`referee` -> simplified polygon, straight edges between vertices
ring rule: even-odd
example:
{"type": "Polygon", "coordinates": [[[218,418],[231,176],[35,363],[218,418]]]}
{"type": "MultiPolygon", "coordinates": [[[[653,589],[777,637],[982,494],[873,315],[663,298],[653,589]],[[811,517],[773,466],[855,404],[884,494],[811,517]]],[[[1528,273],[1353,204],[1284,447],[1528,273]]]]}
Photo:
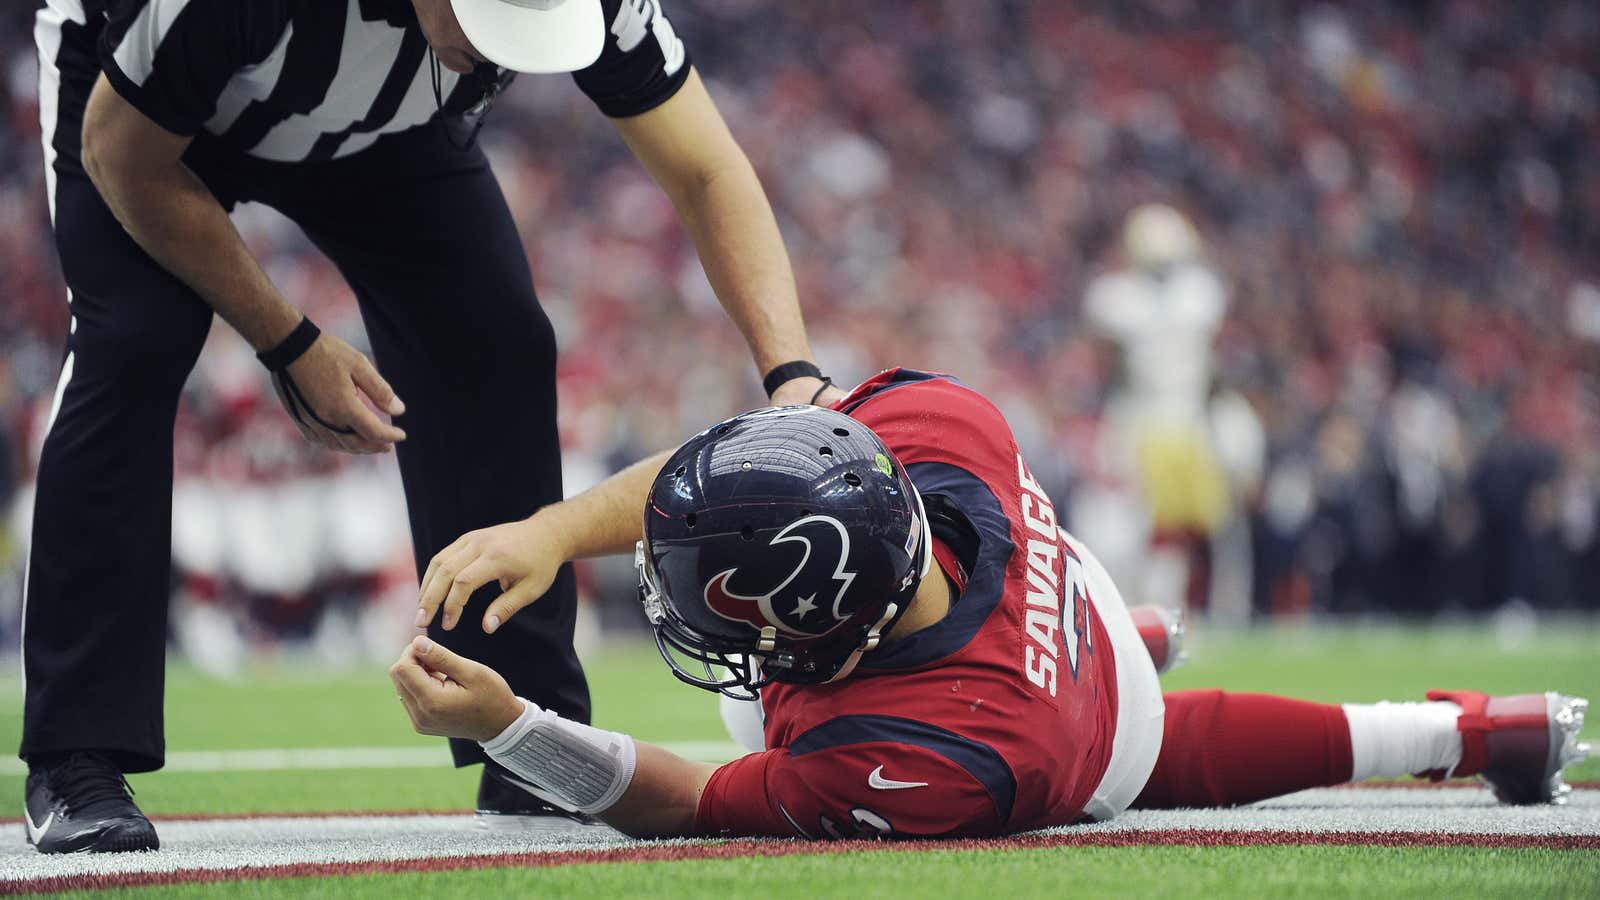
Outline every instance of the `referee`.
{"type": "MultiPolygon", "coordinates": [[[[42,126],[50,209],[72,314],[63,367],[40,463],[32,548],[24,591],[26,830],[41,852],[153,849],[159,842],[122,777],[163,765],[163,693],[175,406],[216,313],[257,349],[286,408],[307,438],[332,449],[364,454],[398,448],[416,559],[427,560],[461,533],[524,516],[562,497],[552,329],[537,300],[520,239],[472,125],[515,71],[571,73],[671,199],[725,308],[745,337],[777,403],[837,397],[811,362],[789,264],[764,194],[656,0],[44,0],[36,16],[42,126]],[[303,317],[250,256],[226,213],[239,201],[263,202],[288,216],[339,267],[357,297],[378,365],[303,317]]],[[[576,600],[570,569],[543,599],[491,641],[478,629],[432,630],[433,638],[504,673],[515,691],[571,720],[588,721],[589,693],[571,644],[576,600]]],[[[535,801],[485,767],[477,803],[484,813],[536,814],[535,801]]],[[[451,742],[457,766],[485,760],[476,743],[451,742]]]]}

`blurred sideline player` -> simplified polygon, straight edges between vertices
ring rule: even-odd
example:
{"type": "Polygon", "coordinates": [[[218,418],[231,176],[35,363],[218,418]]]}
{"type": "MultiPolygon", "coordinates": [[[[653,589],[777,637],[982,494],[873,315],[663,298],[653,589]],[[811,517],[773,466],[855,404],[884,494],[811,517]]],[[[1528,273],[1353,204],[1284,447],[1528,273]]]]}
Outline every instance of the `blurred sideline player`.
{"type": "MultiPolygon", "coordinates": [[[[1139,572],[1141,595],[1156,603],[1204,608],[1209,595],[1211,541],[1233,519],[1235,484],[1246,491],[1259,475],[1262,447],[1259,424],[1243,401],[1226,394],[1214,403],[1212,345],[1228,306],[1224,285],[1201,260],[1201,239],[1186,217],[1169,206],[1153,204],[1134,209],[1124,225],[1123,246],[1127,267],[1099,277],[1089,286],[1084,307],[1089,325],[1119,348],[1121,378],[1106,411],[1097,463],[1112,490],[1090,490],[1085,508],[1072,517],[1098,546],[1105,546],[1111,570],[1126,579],[1139,572]],[[1153,552],[1144,540],[1102,541],[1093,529],[1096,521],[1121,521],[1147,518],[1153,552]],[[1096,505],[1136,502],[1146,516],[1100,516],[1096,505]]],[[[1248,568],[1248,546],[1229,543],[1232,569],[1248,568]]]]}
{"type": "Polygon", "coordinates": [[[950,377],[901,369],[882,372],[829,409],[781,407],[738,416],[527,520],[467,534],[430,561],[420,600],[424,616],[458,617],[467,594],[493,580],[503,587],[481,622],[490,633],[540,593],[563,561],[636,546],[643,604],[664,656],[680,679],[737,698],[759,689],[759,703],[733,701],[734,730],[753,752],[721,767],[687,761],[630,737],[566,720],[516,697],[496,673],[419,636],[390,672],[417,730],[475,739],[538,796],[636,835],[743,834],[809,837],[989,835],[1109,818],[1128,808],[1228,805],[1380,775],[1485,776],[1501,799],[1518,804],[1561,800],[1561,768],[1586,752],[1576,741],[1586,703],[1553,693],[1495,698],[1471,691],[1429,692],[1430,702],[1334,706],[1264,695],[1204,690],[1161,694],[1155,666],[1115,586],[1088,548],[1061,529],[999,411],[982,396],[950,377]]]}

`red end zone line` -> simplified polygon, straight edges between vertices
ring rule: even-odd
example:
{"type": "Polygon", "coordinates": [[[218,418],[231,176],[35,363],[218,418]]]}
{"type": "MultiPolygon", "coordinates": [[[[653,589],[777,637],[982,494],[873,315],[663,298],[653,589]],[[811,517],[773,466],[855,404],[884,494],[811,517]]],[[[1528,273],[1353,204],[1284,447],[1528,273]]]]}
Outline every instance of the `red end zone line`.
{"type": "Polygon", "coordinates": [[[711,860],[742,857],[780,857],[848,852],[899,852],[1044,849],[1063,847],[1138,847],[1151,846],[1230,847],[1302,845],[1324,846],[1451,847],[1506,849],[1600,850],[1600,836],[1495,835],[1476,833],[1387,832],[1371,833],[1199,830],[1172,829],[1140,832],[1073,833],[991,839],[902,841],[898,842],[848,841],[833,842],[733,840],[707,844],[646,845],[604,850],[549,852],[338,863],[312,863],[226,869],[203,869],[43,878],[0,882],[0,894],[12,894],[208,883],[230,881],[394,873],[418,873],[510,867],[538,868],[579,864],[711,860]]]}

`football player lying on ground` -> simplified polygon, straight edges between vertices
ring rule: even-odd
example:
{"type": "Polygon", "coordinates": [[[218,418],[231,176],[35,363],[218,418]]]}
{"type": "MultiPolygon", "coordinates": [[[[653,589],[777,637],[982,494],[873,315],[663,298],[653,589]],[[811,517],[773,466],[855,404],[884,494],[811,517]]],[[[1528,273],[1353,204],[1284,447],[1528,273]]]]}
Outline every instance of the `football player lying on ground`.
{"type": "Polygon", "coordinates": [[[1561,771],[1588,750],[1577,742],[1586,703],[1554,693],[1495,698],[1469,690],[1430,691],[1425,702],[1335,705],[1213,690],[1160,693],[1156,664],[1117,590],[1090,551],[1057,525],[1051,504],[1034,480],[1001,413],[979,394],[950,377],[903,370],[883,372],[828,410],[785,406],[740,415],[527,520],[467,534],[433,558],[422,582],[421,609],[453,629],[474,589],[497,580],[505,592],[482,612],[481,627],[490,632],[541,593],[568,560],[636,548],[643,604],[663,655],[681,680],[736,697],[759,689],[759,703],[724,699],[725,720],[754,752],[722,766],[691,762],[630,737],[565,720],[515,696],[496,673],[419,636],[390,673],[417,731],[477,740],[537,796],[635,835],[978,836],[1110,818],[1128,808],[1223,806],[1378,776],[1483,777],[1506,803],[1558,803],[1567,789],[1561,771]]]}

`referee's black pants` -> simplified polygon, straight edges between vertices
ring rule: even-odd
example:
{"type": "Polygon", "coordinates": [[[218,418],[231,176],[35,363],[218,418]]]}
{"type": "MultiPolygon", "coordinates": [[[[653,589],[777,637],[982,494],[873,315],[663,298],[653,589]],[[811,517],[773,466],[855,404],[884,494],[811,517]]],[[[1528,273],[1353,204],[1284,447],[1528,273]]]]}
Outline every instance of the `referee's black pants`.
{"type": "MultiPolygon", "coordinates": [[[[86,749],[111,752],[130,773],[162,766],[164,659],[169,594],[173,429],[179,393],[206,339],[214,313],[201,299],[140,249],[113,216],[82,169],[78,153],[83,106],[97,70],[87,44],[68,32],[55,66],[61,82],[52,134],[54,227],[72,315],[63,368],[41,460],[24,610],[25,719],[20,756],[86,749]]],[[[407,404],[397,423],[409,436],[397,447],[418,566],[468,530],[525,517],[562,496],[556,409],[554,334],[537,301],[521,240],[482,151],[458,151],[439,122],[386,137],[355,156],[313,166],[256,162],[197,138],[185,160],[226,206],[245,199],[263,202],[285,213],[337,265],[355,292],[379,369],[407,404]]],[[[577,721],[589,721],[589,692],[571,644],[577,599],[569,566],[548,593],[488,638],[476,624],[497,586],[476,593],[455,631],[429,630],[433,639],[500,672],[518,694],[577,721]]],[[[484,759],[476,742],[451,741],[458,766],[484,759]]],[[[396,728],[408,727],[395,705],[396,728]]]]}

